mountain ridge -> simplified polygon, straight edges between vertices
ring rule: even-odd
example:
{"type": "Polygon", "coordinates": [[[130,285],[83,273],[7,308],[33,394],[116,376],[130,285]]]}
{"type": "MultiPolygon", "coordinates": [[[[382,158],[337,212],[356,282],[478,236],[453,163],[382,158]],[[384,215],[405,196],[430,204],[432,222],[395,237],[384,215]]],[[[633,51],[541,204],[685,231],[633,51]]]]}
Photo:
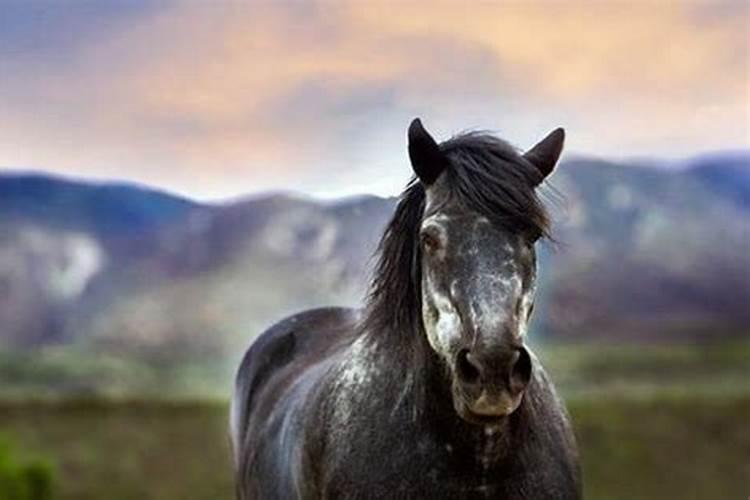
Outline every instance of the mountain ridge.
{"type": "MultiPolygon", "coordinates": [[[[397,199],[361,194],[331,201],[287,193],[261,193],[217,203],[205,203],[130,183],[89,183],[38,174],[0,174],[0,298],[0,342],[7,348],[34,348],[46,345],[86,344],[141,355],[168,347],[180,352],[228,355],[270,322],[297,309],[326,304],[358,305],[366,289],[372,255],[397,199]]],[[[560,165],[551,182],[561,201],[552,204],[557,250],[545,245],[540,252],[542,270],[539,315],[532,329],[537,339],[633,341],[704,340],[721,335],[747,335],[750,321],[743,302],[750,299],[750,262],[744,249],[750,241],[750,207],[735,195],[749,186],[724,181],[716,172],[726,171],[730,179],[747,183],[750,162],[723,162],[721,155],[711,155],[682,170],[664,170],[585,158],[568,159],[560,165]]]]}

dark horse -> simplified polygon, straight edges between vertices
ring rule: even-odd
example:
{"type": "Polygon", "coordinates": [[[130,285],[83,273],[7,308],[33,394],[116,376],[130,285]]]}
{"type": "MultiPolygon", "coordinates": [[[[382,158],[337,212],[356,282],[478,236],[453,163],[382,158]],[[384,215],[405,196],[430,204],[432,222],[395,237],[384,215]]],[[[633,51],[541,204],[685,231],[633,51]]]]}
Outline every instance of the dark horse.
{"type": "Polygon", "coordinates": [[[548,234],[549,220],[535,190],[555,166],[563,146],[564,132],[558,128],[524,155],[490,134],[466,133],[438,145],[416,119],[409,128],[409,154],[416,177],[407,187],[383,236],[367,303],[363,310],[329,308],[306,311],[281,321],[262,334],[251,346],[239,368],[232,405],[232,432],[238,498],[244,499],[345,498],[441,499],[450,498],[571,499],[581,497],[580,475],[575,440],[563,406],[536,357],[523,344],[534,301],[536,277],[535,242],[548,234]]]}

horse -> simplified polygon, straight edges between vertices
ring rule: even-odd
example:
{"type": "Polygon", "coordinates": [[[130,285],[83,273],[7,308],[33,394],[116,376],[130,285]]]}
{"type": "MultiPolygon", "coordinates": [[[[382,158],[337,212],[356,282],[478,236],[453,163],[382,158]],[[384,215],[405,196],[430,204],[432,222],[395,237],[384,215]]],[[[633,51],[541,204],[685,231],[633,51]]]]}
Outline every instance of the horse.
{"type": "Polygon", "coordinates": [[[554,169],[563,148],[564,130],[558,128],[525,153],[487,132],[465,132],[438,144],[416,118],[408,128],[408,153],[415,176],[409,181],[381,238],[366,300],[362,309],[328,307],[304,311],[280,321],[259,336],[245,354],[236,376],[230,420],[237,499],[438,499],[442,498],[575,499],[582,496],[578,451],[568,414],[537,357],[524,343],[536,293],[536,242],[550,235],[550,219],[536,189],[554,169]]]}

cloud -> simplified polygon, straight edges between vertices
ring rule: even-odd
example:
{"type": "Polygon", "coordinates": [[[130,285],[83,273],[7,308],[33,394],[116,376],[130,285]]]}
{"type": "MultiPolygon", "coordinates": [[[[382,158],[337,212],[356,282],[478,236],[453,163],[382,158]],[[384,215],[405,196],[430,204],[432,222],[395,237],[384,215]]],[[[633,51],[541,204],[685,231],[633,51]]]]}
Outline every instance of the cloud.
{"type": "Polygon", "coordinates": [[[749,13],[747,4],[711,4],[643,1],[636,3],[598,2],[484,3],[467,6],[454,2],[266,4],[149,3],[120,9],[77,8],[76,16],[57,7],[54,17],[16,12],[20,27],[0,37],[0,67],[6,76],[0,82],[0,164],[15,167],[29,166],[96,177],[125,177],[164,186],[201,197],[219,197],[272,187],[333,194],[359,189],[395,192],[405,179],[404,130],[411,116],[422,115],[440,137],[468,127],[492,128],[524,147],[555,126],[566,125],[572,149],[607,156],[658,154],[684,156],[702,150],[749,145],[748,48],[745,39],[749,13]]]}

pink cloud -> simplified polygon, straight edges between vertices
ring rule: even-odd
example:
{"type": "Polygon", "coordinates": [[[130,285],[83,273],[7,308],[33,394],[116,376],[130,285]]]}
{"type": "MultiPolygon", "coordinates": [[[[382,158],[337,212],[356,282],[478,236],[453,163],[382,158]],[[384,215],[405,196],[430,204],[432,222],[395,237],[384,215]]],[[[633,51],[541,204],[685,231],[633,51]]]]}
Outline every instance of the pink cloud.
{"type": "Polygon", "coordinates": [[[472,126],[495,128],[523,147],[552,127],[566,125],[572,149],[607,156],[659,154],[682,156],[702,150],[749,145],[747,5],[721,9],[676,2],[485,4],[460,9],[456,3],[354,3],[299,6],[180,4],[150,11],[136,20],[97,34],[96,43],[80,44],[43,64],[16,54],[5,66],[12,70],[0,85],[0,103],[5,114],[0,126],[0,166],[31,166],[81,175],[132,178],[203,197],[218,197],[267,188],[298,188],[316,192],[343,192],[368,186],[356,176],[377,171],[382,191],[396,190],[404,180],[403,131],[410,116],[422,114],[441,136],[472,126]]]}

